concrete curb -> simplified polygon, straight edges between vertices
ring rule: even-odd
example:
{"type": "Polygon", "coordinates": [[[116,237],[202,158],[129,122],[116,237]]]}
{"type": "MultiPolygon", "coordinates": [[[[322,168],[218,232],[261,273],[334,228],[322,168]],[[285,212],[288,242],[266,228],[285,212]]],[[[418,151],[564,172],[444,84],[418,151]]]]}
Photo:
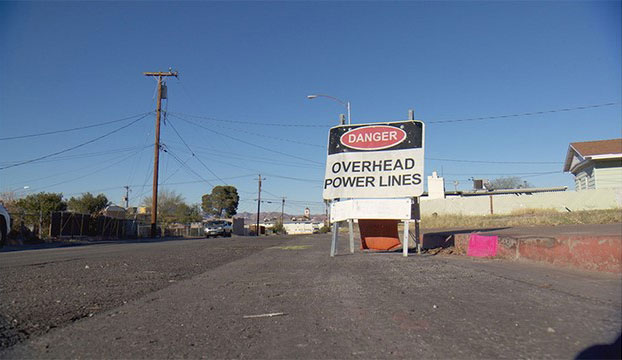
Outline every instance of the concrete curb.
{"type": "Polygon", "coordinates": [[[574,234],[562,231],[556,233],[549,228],[545,229],[542,236],[536,235],[537,230],[529,229],[530,234],[521,235],[512,233],[520,233],[522,229],[482,230],[462,230],[424,233],[423,238],[424,248],[448,247],[453,246],[456,254],[466,256],[471,233],[487,236],[498,236],[497,251],[495,258],[510,260],[527,260],[577,268],[587,270],[617,273],[622,273],[622,225],[619,234],[600,234],[588,235],[584,233],[574,234]]]}

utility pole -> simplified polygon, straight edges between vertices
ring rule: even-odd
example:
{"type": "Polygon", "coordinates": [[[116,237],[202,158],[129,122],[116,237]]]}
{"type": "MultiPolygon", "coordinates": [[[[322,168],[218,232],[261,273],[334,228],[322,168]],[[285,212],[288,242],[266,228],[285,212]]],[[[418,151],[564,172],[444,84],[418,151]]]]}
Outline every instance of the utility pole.
{"type": "Polygon", "coordinates": [[[285,201],[285,197],[283,197],[282,199],[282,203],[281,220],[281,225],[283,225],[284,221],[284,211],[285,201]]]}
{"type": "Polygon", "coordinates": [[[179,73],[173,72],[170,68],[168,72],[144,72],[145,76],[157,77],[158,81],[158,93],[157,97],[156,120],[155,142],[154,147],[153,185],[152,194],[151,224],[151,228],[150,235],[152,238],[157,236],[157,207],[158,185],[159,156],[160,146],[160,129],[161,107],[161,103],[163,92],[163,78],[172,76],[177,77],[179,73]]]}
{"type": "MultiPolygon", "coordinates": [[[[43,215],[42,204],[40,200],[39,202],[39,208],[40,206],[39,213],[39,239],[42,239],[43,231],[42,232],[43,220],[43,215]]],[[[61,222],[61,230],[62,228],[62,220],[61,222]]],[[[62,230],[61,231],[62,233],[62,230]]]]}
{"type": "Polygon", "coordinates": [[[258,176],[258,190],[257,211],[256,230],[256,236],[259,236],[260,231],[259,224],[260,213],[261,195],[261,188],[262,178],[260,174],[258,176]]]}
{"type": "Polygon", "coordinates": [[[125,203],[125,208],[128,209],[129,207],[129,195],[130,187],[128,185],[124,186],[124,187],[126,191],[125,196],[123,199],[125,203]]]}

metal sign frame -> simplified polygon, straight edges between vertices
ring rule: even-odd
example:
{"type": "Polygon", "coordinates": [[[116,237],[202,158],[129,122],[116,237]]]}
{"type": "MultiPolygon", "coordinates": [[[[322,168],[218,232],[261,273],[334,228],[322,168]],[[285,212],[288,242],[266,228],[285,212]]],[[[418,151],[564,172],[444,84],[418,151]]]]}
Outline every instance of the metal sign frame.
{"type": "MultiPolygon", "coordinates": [[[[422,121],[412,120],[336,126],[330,129],[328,139],[327,159],[323,187],[323,199],[332,200],[338,198],[398,198],[419,196],[423,193],[424,173],[425,126],[422,121]],[[395,137],[394,145],[387,145],[378,140],[379,147],[365,149],[347,144],[342,139],[351,132],[374,128],[394,129],[395,131],[387,130],[381,133],[386,136],[390,131],[395,137]],[[403,134],[401,139],[397,139],[398,132],[403,134]]],[[[365,134],[370,136],[364,141],[373,142],[378,139],[372,139],[372,134],[365,134]]]]}

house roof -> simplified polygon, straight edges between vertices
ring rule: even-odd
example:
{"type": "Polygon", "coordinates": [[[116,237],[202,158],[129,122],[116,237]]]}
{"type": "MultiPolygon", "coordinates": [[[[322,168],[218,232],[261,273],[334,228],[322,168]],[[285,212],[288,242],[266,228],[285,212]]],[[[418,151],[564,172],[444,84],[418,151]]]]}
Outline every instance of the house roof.
{"type": "Polygon", "coordinates": [[[569,171],[577,165],[593,159],[606,159],[622,157],[622,138],[616,139],[594,141],[578,142],[570,143],[566,157],[564,167],[564,171],[569,171]],[[573,166],[573,159],[575,156],[581,161],[573,166]]]}
{"type": "Polygon", "coordinates": [[[606,140],[597,141],[577,142],[569,144],[583,157],[596,155],[615,154],[622,154],[622,138],[618,139],[606,140]]]}

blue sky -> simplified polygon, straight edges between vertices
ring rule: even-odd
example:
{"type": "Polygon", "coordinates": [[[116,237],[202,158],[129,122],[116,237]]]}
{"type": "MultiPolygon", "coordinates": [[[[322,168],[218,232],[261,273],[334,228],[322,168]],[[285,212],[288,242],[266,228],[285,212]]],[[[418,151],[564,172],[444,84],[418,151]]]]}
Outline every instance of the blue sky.
{"type": "MultiPolygon", "coordinates": [[[[620,2],[594,2],[336,2],[51,2],[0,2],[0,138],[31,134],[106,122],[155,110],[155,80],[142,76],[143,71],[179,70],[181,78],[168,80],[168,123],[162,127],[162,141],[170,151],[161,155],[160,178],[166,188],[177,191],[193,204],[222,180],[239,188],[241,197],[240,211],[256,210],[257,173],[265,175],[263,198],[287,197],[286,212],[300,214],[306,205],[314,212],[322,212],[321,187],[328,129],[346,109],[328,99],[305,99],[311,92],[328,94],[352,102],[352,123],[406,120],[408,109],[414,108],[416,118],[426,122],[426,176],[434,170],[445,175],[447,188],[470,189],[469,177],[493,178],[517,175],[537,186],[568,186],[573,189],[572,176],[560,172],[569,142],[617,138],[622,134],[622,82],[620,2]],[[477,121],[434,123],[441,120],[464,119],[604,104],[618,103],[590,109],[477,121]],[[206,167],[193,158],[174,128],[206,167]],[[502,163],[465,162],[476,160],[502,163]]],[[[42,161],[0,170],[0,191],[16,190],[20,194],[51,190],[73,197],[83,192],[103,193],[119,204],[126,184],[132,186],[131,203],[136,206],[150,191],[154,116],[149,116],[111,135],[82,147],[42,161]]],[[[0,167],[63,150],[129,124],[132,119],[83,130],[1,142],[0,167]]],[[[262,209],[280,211],[280,202],[262,205],[262,209]]]]}

